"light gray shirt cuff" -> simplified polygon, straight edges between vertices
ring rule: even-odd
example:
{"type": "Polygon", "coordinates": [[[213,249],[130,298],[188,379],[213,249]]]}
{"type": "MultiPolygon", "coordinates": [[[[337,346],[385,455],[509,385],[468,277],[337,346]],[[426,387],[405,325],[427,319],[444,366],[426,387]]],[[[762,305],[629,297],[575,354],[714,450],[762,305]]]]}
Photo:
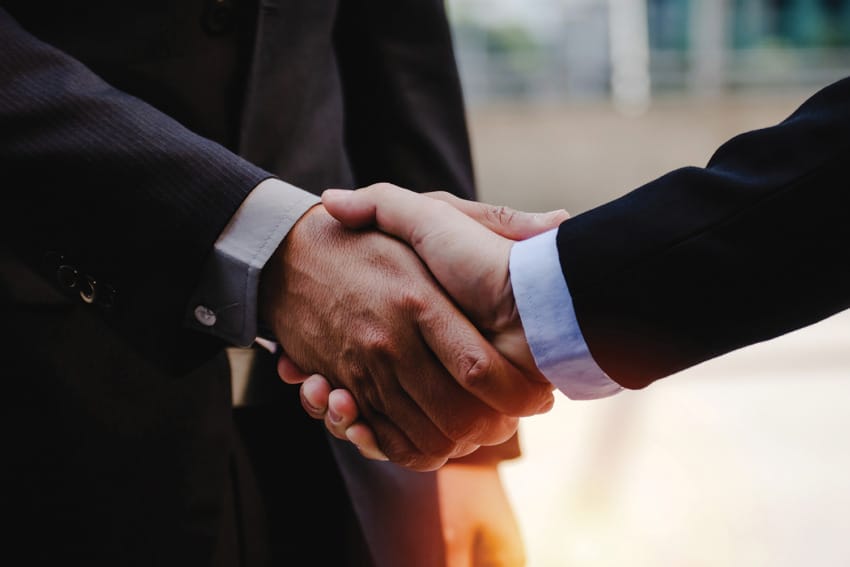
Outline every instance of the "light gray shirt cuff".
{"type": "Polygon", "coordinates": [[[510,259],[510,278],[520,318],[531,350],[538,368],[549,381],[569,398],[575,400],[585,400],[603,398],[619,393],[623,388],[615,382],[596,364],[582,335],[574,310],[570,293],[561,268],[557,246],[557,229],[553,229],[535,237],[515,243],[512,248],[510,259]]]}
{"type": "Polygon", "coordinates": [[[187,321],[192,328],[213,334],[234,346],[249,347],[258,337],[257,303],[259,280],[262,269],[289,231],[308,209],[320,202],[319,197],[277,179],[266,179],[249,194],[216,241],[212,255],[204,269],[199,286],[193,295],[188,308],[187,321]]]}

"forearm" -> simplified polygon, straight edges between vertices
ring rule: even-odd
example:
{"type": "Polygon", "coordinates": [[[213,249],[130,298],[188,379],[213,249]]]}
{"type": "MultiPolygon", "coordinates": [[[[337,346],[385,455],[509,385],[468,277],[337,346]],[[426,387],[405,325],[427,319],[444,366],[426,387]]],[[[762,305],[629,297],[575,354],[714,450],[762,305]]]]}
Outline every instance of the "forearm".
{"type": "Polygon", "coordinates": [[[850,306],[850,265],[844,260],[850,239],[850,193],[846,189],[846,165],[850,155],[850,81],[844,79],[811,97],[792,117],[776,126],[743,134],[722,145],[705,168],[686,168],[670,173],[617,200],[578,216],[561,226],[557,240],[561,263],[583,334],[597,363],[623,386],[637,388],[708,359],[809,324],[850,306]]]}

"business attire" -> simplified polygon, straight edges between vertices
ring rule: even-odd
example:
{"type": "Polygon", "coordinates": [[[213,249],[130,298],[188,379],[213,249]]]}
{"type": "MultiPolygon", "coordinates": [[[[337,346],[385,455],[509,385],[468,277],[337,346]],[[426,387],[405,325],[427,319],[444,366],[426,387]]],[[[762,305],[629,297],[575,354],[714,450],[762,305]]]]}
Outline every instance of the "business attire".
{"type": "MultiPolygon", "coordinates": [[[[353,187],[386,180],[421,190],[444,189],[469,199],[475,196],[461,93],[442,3],[436,0],[260,0],[164,0],[87,2],[0,0],[0,169],[2,193],[0,269],[0,364],[4,377],[2,508],[14,527],[4,533],[5,553],[20,551],[30,564],[147,565],[268,565],[297,561],[296,547],[320,554],[329,564],[442,565],[434,475],[406,472],[385,463],[367,463],[347,447],[327,439],[321,424],[302,414],[296,390],[271,379],[269,404],[233,409],[227,346],[250,347],[257,336],[256,291],[260,270],[291,227],[327,187],[353,187]],[[298,490],[327,498],[308,508],[298,506],[298,490]],[[410,528],[411,509],[422,521],[410,528]]],[[[260,376],[274,376],[272,354],[257,348],[252,365],[260,376]]],[[[516,453],[509,444],[491,453],[496,460],[516,453]]]]}
{"type": "Polygon", "coordinates": [[[511,277],[520,314],[533,354],[543,373],[568,396],[579,400],[613,395],[625,388],[642,388],[663,377],[750,344],[770,339],[816,322],[850,307],[850,192],[845,179],[850,153],[850,78],[821,89],[780,124],[736,136],[719,148],[704,168],[688,167],[673,171],[613,201],[567,220],[558,229],[513,246],[511,257],[511,277]]]}

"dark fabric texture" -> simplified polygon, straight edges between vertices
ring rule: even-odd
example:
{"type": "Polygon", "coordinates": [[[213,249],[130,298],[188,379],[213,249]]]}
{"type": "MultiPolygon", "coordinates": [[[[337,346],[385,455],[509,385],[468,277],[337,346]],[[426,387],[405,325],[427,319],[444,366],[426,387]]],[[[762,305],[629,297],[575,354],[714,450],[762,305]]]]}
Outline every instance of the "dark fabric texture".
{"type": "Polygon", "coordinates": [[[597,363],[615,380],[627,388],[642,388],[658,379],[730,351],[804,327],[850,307],[850,194],[843,170],[850,159],[850,80],[844,79],[819,91],[779,125],[738,135],[718,149],[705,168],[690,167],[676,170],[610,203],[577,216],[559,227],[558,244],[561,264],[572,295],[580,328],[597,363]]]}
{"type": "Polygon", "coordinates": [[[13,527],[3,533],[4,552],[31,565],[77,564],[94,566],[303,565],[303,557],[329,558],[335,564],[395,567],[418,557],[426,567],[442,565],[438,517],[422,514],[429,523],[411,527],[400,514],[435,506],[433,473],[405,473],[409,498],[384,507],[384,475],[366,475],[347,485],[345,464],[332,454],[322,424],[305,417],[294,388],[283,387],[265,406],[232,409],[225,344],[183,329],[186,302],[215,239],[253,186],[272,175],[313,192],[388,180],[418,190],[443,189],[468,198],[475,196],[463,105],[446,19],[441,1],[231,0],[95,0],[88,2],[5,0],[0,1],[0,201],[0,353],[5,380],[2,442],[6,448],[0,504],[13,527]],[[386,546],[374,527],[394,524],[396,542],[386,546]],[[311,511],[298,504],[309,492],[322,493],[311,511]],[[354,518],[376,518],[369,534],[361,533],[354,518]],[[365,548],[365,542],[383,542],[379,550],[365,548]]]}

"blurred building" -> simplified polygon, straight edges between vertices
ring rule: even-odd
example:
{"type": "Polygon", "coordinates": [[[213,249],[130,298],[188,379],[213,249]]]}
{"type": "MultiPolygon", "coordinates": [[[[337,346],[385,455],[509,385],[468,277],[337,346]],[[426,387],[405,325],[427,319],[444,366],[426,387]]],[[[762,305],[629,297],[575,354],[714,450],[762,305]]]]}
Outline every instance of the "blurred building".
{"type": "Polygon", "coordinates": [[[525,0],[449,0],[461,70],[470,101],[527,98],[536,100],[610,97],[636,108],[647,105],[651,96],[683,92],[710,95],[732,90],[820,85],[850,74],[850,0],[525,0]]]}

